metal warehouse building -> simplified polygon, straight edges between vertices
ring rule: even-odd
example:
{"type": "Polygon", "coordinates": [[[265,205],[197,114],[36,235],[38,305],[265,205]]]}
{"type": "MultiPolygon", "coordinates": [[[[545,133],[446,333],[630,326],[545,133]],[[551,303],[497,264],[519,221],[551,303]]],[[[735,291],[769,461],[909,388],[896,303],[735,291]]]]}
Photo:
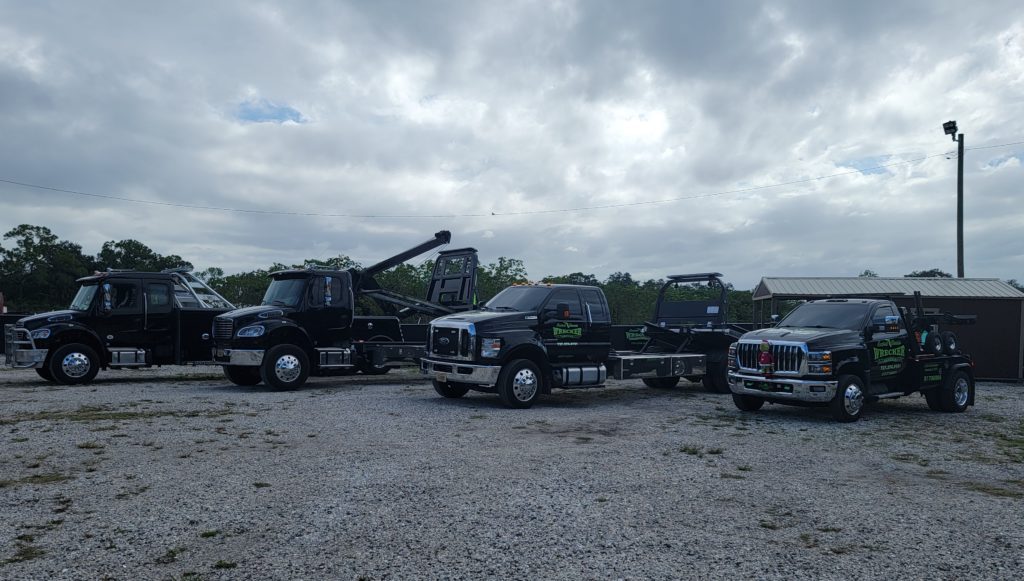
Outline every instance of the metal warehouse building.
{"type": "Polygon", "coordinates": [[[777,314],[783,301],[806,300],[841,297],[888,297],[902,307],[913,307],[913,292],[920,291],[925,310],[977,316],[976,325],[950,327],[960,338],[961,345],[975,360],[977,377],[987,379],[1024,380],[1024,293],[997,279],[922,278],[814,277],[764,277],[753,291],[754,317],[760,323],[769,322],[772,314],[777,314]]]}

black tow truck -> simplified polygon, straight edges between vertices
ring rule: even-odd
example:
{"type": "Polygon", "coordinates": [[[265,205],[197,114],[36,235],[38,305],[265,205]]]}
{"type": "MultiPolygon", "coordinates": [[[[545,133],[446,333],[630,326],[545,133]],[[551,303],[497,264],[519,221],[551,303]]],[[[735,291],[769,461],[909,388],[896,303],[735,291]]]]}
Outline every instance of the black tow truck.
{"type": "Polygon", "coordinates": [[[955,333],[939,331],[938,324],[972,324],[976,318],[971,315],[925,314],[919,293],[915,293],[915,307],[911,313],[887,299],[867,298],[835,298],[810,301],[800,305],[774,326],[745,334],[729,350],[729,379],[735,405],[742,411],[757,411],[766,402],[810,406],[828,406],[837,421],[847,422],[859,420],[865,403],[921,392],[933,411],[962,412],[974,404],[975,386],[972,358],[961,351],[955,333]]]}
{"type": "Polygon", "coordinates": [[[255,385],[261,382],[278,389],[297,389],[310,375],[383,374],[396,362],[416,360],[425,353],[427,324],[402,324],[403,319],[415,316],[432,318],[469,309],[474,306],[477,263],[477,251],[472,248],[439,251],[425,301],[381,288],[374,276],[416,256],[450,242],[451,232],[441,230],[430,240],[364,269],[335,270],[323,269],[293,269],[271,273],[272,280],[260,305],[231,311],[216,317],[213,324],[215,362],[221,364],[228,379],[238,385],[255,385]],[[383,315],[357,315],[356,300],[363,296],[377,304],[383,315]]]}
{"type": "Polygon", "coordinates": [[[160,272],[108,271],[79,279],[80,288],[68,309],[32,315],[5,326],[6,364],[14,368],[33,368],[44,379],[63,384],[79,384],[91,382],[101,368],[119,369],[167,365],[211,363],[211,327],[215,316],[234,308],[232,304],[188,271],[171,269],[160,272]]]}
{"type": "MultiPolygon", "coordinates": [[[[668,276],[659,291],[652,320],[640,326],[623,326],[627,340],[642,354],[698,353],[706,356],[706,373],[685,376],[688,381],[701,381],[707,391],[729,394],[727,359],[728,347],[751,329],[745,326],[728,322],[728,287],[722,279],[722,273],[694,273],[668,276]]],[[[642,379],[649,387],[672,388],[679,382],[679,377],[651,377],[642,379]]]]}
{"type": "Polygon", "coordinates": [[[542,393],[550,393],[553,388],[582,388],[603,386],[608,377],[619,379],[642,378],[651,386],[673,385],[681,377],[704,376],[707,356],[697,353],[615,351],[610,340],[611,315],[606,298],[599,287],[581,285],[531,284],[507,287],[477,311],[446,316],[433,320],[429,328],[427,354],[420,362],[422,374],[432,378],[434,389],[443,397],[458,398],[473,390],[498,394],[503,404],[516,408],[530,408],[542,393]]]}

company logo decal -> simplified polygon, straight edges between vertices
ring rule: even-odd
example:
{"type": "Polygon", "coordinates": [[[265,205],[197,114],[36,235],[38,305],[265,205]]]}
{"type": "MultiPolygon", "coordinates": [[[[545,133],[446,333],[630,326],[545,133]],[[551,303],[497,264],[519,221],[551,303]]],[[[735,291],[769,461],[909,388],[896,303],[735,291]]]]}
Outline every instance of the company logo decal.
{"type": "Polygon", "coordinates": [[[582,328],[577,324],[566,322],[558,322],[553,329],[555,339],[578,339],[582,337],[582,328]]]}
{"type": "Polygon", "coordinates": [[[873,348],[873,355],[876,365],[878,365],[881,375],[893,375],[899,372],[903,366],[906,353],[906,346],[902,341],[895,339],[879,341],[873,348]]]}

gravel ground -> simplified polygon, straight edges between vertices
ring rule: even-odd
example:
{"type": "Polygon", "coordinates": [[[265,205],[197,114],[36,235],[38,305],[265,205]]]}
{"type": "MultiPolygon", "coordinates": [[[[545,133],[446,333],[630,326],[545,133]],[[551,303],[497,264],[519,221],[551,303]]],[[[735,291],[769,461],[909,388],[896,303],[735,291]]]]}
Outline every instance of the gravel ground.
{"type": "Polygon", "coordinates": [[[977,406],[962,414],[932,413],[919,396],[875,404],[858,424],[834,424],[826,410],[770,406],[752,415],[737,411],[727,396],[710,394],[689,383],[672,390],[652,390],[635,381],[612,382],[604,389],[556,392],[529,410],[505,410],[494,395],[472,393],[461,400],[443,400],[410,369],[383,376],[315,379],[296,393],[231,386],[215,368],[171,368],[103,373],[88,387],[61,387],[43,382],[32,372],[0,370],[0,508],[0,579],[204,579],[759,578],[1014,579],[1024,571],[1024,386],[980,383],[977,406]]]}

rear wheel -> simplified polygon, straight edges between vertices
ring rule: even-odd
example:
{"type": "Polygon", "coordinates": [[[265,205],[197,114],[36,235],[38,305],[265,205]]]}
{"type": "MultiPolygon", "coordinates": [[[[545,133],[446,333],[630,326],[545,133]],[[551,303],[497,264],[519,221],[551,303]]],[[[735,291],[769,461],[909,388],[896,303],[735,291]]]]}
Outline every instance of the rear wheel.
{"type": "Polygon", "coordinates": [[[679,383],[680,377],[656,377],[654,378],[643,378],[642,381],[646,386],[658,389],[667,389],[675,387],[679,383]]]}
{"type": "Polygon", "coordinates": [[[859,420],[862,414],[864,403],[863,381],[855,375],[844,375],[839,377],[837,393],[829,405],[833,416],[838,422],[853,422],[859,420]]]}
{"type": "Polygon", "coordinates": [[[310,370],[308,357],[304,351],[297,346],[288,344],[274,346],[266,352],[262,363],[259,368],[262,379],[267,385],[277,389],[288,390],[298,389],[308,378],[310,370]]]}
{"type": "Polygon", "coordinates": [[[435,379],[432,383],[435,391],[440,395],[446,398],[461,398],[470,390],[469,386],[465,384],[456,382],[441,382],[435,379]]]}
{"type": "Polygon", "coordinates": [[[948,375],[943,382],[942,386],[932,391],[937,391],[938,403],[942,411],[956,413],[964,412],[968,407],[971,395],[974,389],[974,384],[973,380],[966,372],[957,370],[948,375]]]}
{"type": "Polygon", "coordinates": [[[530,360],[518,359],[510,362],[502,368],[498,378],[497,385],[499,396],[505,406],[515,408],[530,408],[537,399],[541,391],[542,385],[541,373],[537,365],[530,360]]]}
{"type": "Polygon", "coordinates": [[[224,373],[228,380],[236,385],[243,386],[253,386],[259,384],[262,380],[260,368],[256,366],[231,366],[225,365],[223,368],[224,373]]]}
{"type": "Polygon", "coordinates": [[[728,369],[724,362],[716,362],[708,361],[707,366],[707,371],[703,379],[703,385],[707,391],[717,393],[731,393],[728,382],[728,369]]]}
{"type": "Polygon", "coordinates": [[[733,394],[732,398],[737,408],[743,411],[751,412],[761,409],[765,402],[762,398],[752,396],[733,394]]]}
{"type": "Polygon", "coordinates": [[[358,367],[360,372],[366,375],[382,375],[388,373],[391,368],[385,365],[376,365],[366,362],[368,363],[361,363],[358,367]]]}
{"type": "Polygon", "coordinates": [[[48,366],[44,364],[44,367],[35,368],[35,370],[40,377],[45,380],[52,382],[55,380],[48,366]]]}
{"type": "Polygon", "coordinates": [[[49,372],[55,382],[62,384],[84,384],[95,378],[100,366],[100,361],[95,351],[89,346],[78,343],[71,343],[58,348],[51,356],[49,362],[49,372]]]}

